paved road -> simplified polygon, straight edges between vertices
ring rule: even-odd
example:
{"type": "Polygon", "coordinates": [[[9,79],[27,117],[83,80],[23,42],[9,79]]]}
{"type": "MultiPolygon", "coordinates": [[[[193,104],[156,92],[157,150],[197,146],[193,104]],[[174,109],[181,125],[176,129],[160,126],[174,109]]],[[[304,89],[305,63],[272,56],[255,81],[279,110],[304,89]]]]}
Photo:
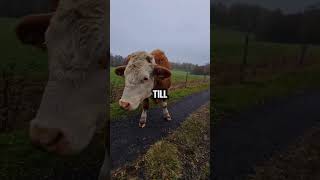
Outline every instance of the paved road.
{"type": "Polygon", "coordinates": [[[245,179],[248,174],[253,173],[253,167],[257,164],[263,161],[277,151],[285,150],[287,146],[301,136],[310,128],[316,125],[320,120],[320,92],[312,92],[293,96],[269,102],[265,104],[246,111],[234,117],[223,121],[216,124],[213,130],[213,142],[212,146],[214,154],[212,165],[214,180],[240,180],[245,179]]]}
{"type": "Polygon", "coordinates": [[[137,158],[139,154],[145,153],[148,148],[153,144],[160,139],[164,137],[176,129],[191,113],[197,109],[202,105],[209,101],[210,95],[209,90],[205,91],[188,96],[177,102],[168,106],[168,109],[171,114],[173,121],[169,122],[164,121],[162,114],[162,110],[158,108],[151,109],[148,114],[147,124],[145,128],[141,129],[138,126],[140,115],[137,115],[132,117],[113,120],[110,126],[111,134],[111,164],[113,169],[118,167],[137,158]]]}

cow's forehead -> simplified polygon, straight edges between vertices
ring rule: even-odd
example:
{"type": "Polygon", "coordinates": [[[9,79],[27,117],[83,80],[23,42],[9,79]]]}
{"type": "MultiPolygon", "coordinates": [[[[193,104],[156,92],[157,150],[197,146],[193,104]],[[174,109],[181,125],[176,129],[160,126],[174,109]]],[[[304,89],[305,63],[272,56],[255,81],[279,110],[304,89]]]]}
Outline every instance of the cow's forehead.
{"type": "Polygon", "coordinates": [[[152,55],[144,51],[140,51],[133,53],[129,55],[128,56],[127,58],[129,59],[129,63],[134,63],[136,61],[143,60],[143,61],[147,60],[148,57],[152,57],[152,55]]]}
{"type": "Polygon", "coordinates": [[[134,62],[131,62],[131,63],[127,65],[125,72],[125,75],[132,75],[139,76],[140,74],[144,74],[150,71],[151,69],[151,64],[146,61],[138,61],[134,62]]]}

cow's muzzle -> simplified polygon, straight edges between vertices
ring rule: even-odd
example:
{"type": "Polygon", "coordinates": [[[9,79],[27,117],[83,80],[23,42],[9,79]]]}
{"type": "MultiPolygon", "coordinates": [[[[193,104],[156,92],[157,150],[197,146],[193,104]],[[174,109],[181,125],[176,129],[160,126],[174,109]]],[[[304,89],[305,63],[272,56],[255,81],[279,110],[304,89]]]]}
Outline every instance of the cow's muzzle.
{"type": "Polygon", "coordinates": [[[42,127],[36,124],[32,124],[30,128],[30,138],[33,145],[39,148],[47,151],[56,153],[62,155],[66,155],[71,153],[71,151],[69,147],[69,142],[68,142],[64,132],[61,130],[52,128],[48,128],[42,127]]]}
{"type": "Polygon", "coordinates": [[[125,101],[121,99],[120,98],[119,103],[120,107],[126,110],[130,110],[131,105],[130,104],[130,103],[125,101]]]}

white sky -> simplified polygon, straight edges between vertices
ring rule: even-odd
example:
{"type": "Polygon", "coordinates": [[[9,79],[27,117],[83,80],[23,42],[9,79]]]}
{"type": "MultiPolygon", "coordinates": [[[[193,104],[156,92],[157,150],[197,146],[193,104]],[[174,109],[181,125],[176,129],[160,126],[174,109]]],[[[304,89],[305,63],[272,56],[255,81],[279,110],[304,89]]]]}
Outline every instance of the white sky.
{"type": "Polygon", "coordinates": [[[177,62],[190,62],[196,64],[202,65],[210,62],[210,0],[111,0],[110,40],[111,50],[112,54],[126,56],[131,53],[137,51],[151,51],[158,48],[164,50],[170,61],[177,62]]]}

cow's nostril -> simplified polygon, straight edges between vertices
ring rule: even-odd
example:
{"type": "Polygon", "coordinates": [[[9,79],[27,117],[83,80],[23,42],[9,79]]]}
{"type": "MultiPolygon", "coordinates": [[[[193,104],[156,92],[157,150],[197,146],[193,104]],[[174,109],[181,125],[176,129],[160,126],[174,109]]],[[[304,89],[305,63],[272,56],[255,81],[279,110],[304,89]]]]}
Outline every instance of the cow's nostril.
{"type": "Polygon", "coordinates": [[[48,146],[51,146],[56,144],[62,139],[63,139],[64,136],[62,132],[60,131],[56,134],[55,138],[54,135],[51,140],[47,143],[44,145],[48,146]]]}
{"type": "Polygon", "coordinates": [[[130,104],[131,103],[120,100],[119,103],[122,108],[127,109],[129,108],[130,104]]]}
{"type": "Polygon", "coordinates": [[[46,128],[42,128],[36,125],[30,127],[30,134],[31,142],[36,146],[44,146],[46,147],[51,146],[56,144],[64,138],[64,133],[61,131],[57,129],[46,128]]]}

